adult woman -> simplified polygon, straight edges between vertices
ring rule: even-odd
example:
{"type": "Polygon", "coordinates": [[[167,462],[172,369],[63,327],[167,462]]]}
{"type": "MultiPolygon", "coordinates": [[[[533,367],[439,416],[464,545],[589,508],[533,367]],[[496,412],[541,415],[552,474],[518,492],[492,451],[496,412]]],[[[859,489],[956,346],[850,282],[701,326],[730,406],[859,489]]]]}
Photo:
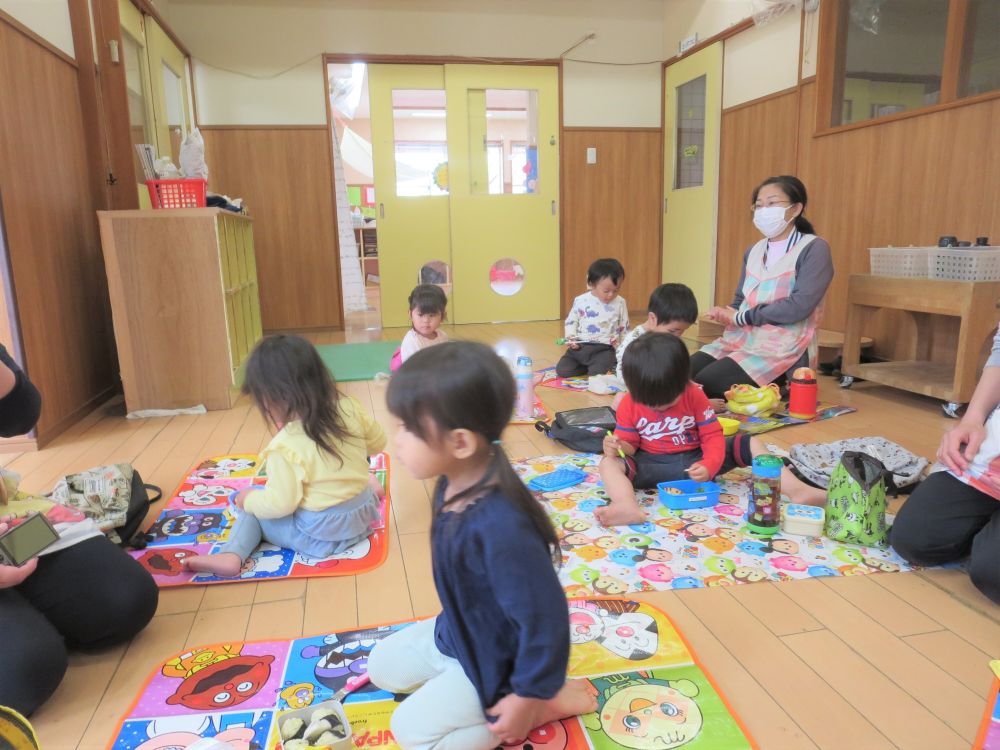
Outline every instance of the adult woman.
{"type": "Polygon", "coordinates": [[[746,251],[734,300],[729,306],[712,308],[706,316],[726,326],[723,336],[704,347],[691,358],[692,378],[702,385],[709,398],[721,398],[733,384],[766,385],[779,379],[795,367],[815,361],[815,338],[823,299],[834,273],[828,242],[815,236],[813,226],[803,215],[807,202],[806,188],[798,178],[785,175],[767,179],[753,191],[753,222],[765,238],[746,251]]]}
{"type": "MultiPolygon", "coordinates": [[[[0,565],[0,629],[3,645],[0,649],[0,705],[9,706],[28,716],[56,690],[67,668],[67,648],[96,649],[128,640],[148,623],[157,608],[158,590],[150,575],[127,554],[108,540],[92,522],[84,519],[78,523],[58,525],[72,529],[72,540],[64,530],[55,550],[18,567],[0,565]]],[[[0,345],[0,435],[7,437],[25,433],[36,424],[42,406],[39,392],[0,345]]],[[[9,514],[18,514],[19,500],[0,508],[0,533],[8,529],[9,514]]]]}
{"type": "Polygon", "coordinates": [[[965,414],[958,425],[943,436],[937,457],[949,470],[934,473],[918,486],[902,506],[891,529],[890,542],[899,554],[912,563],[920,565],[942,564],[969,557],[968,571],[973,584],[993,601],[1000,603],[1000,408],[1000,330],[997,331],[991,355],[965,414]]]}

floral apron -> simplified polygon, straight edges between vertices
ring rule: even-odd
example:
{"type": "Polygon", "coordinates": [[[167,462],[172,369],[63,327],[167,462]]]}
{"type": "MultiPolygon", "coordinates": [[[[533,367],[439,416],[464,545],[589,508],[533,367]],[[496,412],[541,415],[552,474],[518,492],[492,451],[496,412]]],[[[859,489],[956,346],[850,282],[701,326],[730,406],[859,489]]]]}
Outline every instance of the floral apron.
{"type": "MultiPolygon", "coordinates": [[[[700,350],[717,359],[728,357],[736,363],[760,386],[767,385],[786,372],[808,351],[810,365],[815,369],[818,356],[817,330],[822,308],[821,302],[805,320],[785,325],[766,324],[761,326],[727,327],[722,336],[700,350]]],[[[752,248],[747,258],[745,278],[742,290],[744,298],[740,311],[789,297],[794,287],[796,276],[796,263],[803,249],[815,239],[814,235],[804,234],[786,254],[769,269],[765,267],[768,239],[763,239],[752,248]]]]}
{"type": "Polygon", "coordinates": [[[987,434],[976,455],[970,463],[966,471],[958,474],[950,472],[955,476],[967,484],[996,499],[1000,500],[1000,408],[996,408],[986,420],[985,427],[987,434]]]}

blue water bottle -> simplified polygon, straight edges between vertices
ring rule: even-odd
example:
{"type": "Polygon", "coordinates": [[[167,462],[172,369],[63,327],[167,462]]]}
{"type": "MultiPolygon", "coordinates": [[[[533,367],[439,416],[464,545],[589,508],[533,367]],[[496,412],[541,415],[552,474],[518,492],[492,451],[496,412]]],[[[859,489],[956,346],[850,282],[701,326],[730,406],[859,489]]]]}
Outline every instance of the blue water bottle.
{"type": "Polygon", "coordinates": [[[533,366],[532,359],[526,355],[521,355],[516,358],[515,377],[517,392],[515,414],[517,419],[526,421],[534,418],[534,408],[535,396],[534,391],[533,366]]]}

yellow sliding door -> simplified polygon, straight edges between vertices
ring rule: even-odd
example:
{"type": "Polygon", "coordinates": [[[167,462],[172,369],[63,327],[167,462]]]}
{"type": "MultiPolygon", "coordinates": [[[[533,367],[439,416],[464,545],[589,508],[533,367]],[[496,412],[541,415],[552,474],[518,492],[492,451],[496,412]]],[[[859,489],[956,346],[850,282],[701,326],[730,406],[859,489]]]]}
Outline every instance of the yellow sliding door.
{"type": "MultiPolygon", "coordinates": [[[[451,285],[452,269],[449,216],[448,146],[444,67],[439,65],[371,64],[367,70],[371,116],[371,135],[377,206],[376,223],[378,240],[382,324],[386,327],[410,326],[407,298],[414,286],[421,281],[441,284],[448,294],[451,285]]],[[[451,308],[449,317],[454,321],[456,316],[451,308]]]]}
{"type": "Polygon", "coordinates": [[[449,162],[449,192],[454,285],[452,320],[462,323],[553,319],[559,317],[558,116],[558,76],[556,67],[450,64],[445,66],[449,162]]]}
{"type": "Polygon", "coordinates": [[[664,169],[663,280],[687,284],[695,293],[701,311],[713,305],[720,132],[721,125],[722,42],[718,42],[666,68],[664,99],[665,162],[664,169]]]}

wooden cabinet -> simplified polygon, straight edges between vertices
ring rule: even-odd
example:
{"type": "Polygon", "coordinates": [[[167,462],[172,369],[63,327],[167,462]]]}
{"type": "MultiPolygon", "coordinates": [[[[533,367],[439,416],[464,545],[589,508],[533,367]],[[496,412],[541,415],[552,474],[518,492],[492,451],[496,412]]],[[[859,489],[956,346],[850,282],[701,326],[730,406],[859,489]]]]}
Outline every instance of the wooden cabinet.
{"type": "Polygon", "coordinates": [[[229,409],[238,396],[240,367],[262,332],[251,219],[220,209],[173,209],[98,212],[122,381],[128,411],[179,408],[203,404],[208,409],[229,409]]]}
{"type": "Polygon", "coordinates": [[[363,228],[359,227],[354,228],[355,237],[359,252],[359,259],[362,277],[365,286],[377,285],[377,281],[369,281],[369,277],[379,278],[379,264],[377,238],[377,229],[373,226],[363,228]]]}
{"type": "Polygon", "coordinates": [[[1000,316],[1000,283],[933,280],[851,275],[848,286],[848,309],[843,356],[842,372],[851,378],[856,377],[947,401],[953,406],[969,402],[971,398],[1000,316]],[[915,334],[905,343],[906,357],[895,361],[860,364],[860,347],[863,333],[870,328],[875,314],[882,309],[906,311],[913,320],[915,334]]]}

